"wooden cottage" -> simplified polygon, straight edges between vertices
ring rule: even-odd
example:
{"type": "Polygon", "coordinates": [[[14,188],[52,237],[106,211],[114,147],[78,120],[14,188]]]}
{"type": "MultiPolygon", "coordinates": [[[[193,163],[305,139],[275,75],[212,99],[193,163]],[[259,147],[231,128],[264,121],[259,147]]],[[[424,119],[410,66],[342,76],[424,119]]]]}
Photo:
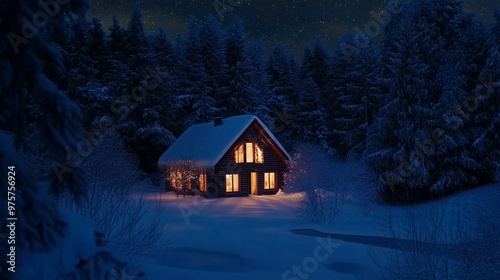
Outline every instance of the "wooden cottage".
{"type": "Polygon", "coordinates": [[[283,147],[259,118],[252,115],[242,115],[221,119],[217,119],[213,122],[194,125],[187,129],[160,158],[158,162],[159,168],[165,172],[167,190],[199,190],[204,196],[229,196],[275,194],[283,187],[283,174],[286,168],[286,162],[291,158],[283,147]]]}

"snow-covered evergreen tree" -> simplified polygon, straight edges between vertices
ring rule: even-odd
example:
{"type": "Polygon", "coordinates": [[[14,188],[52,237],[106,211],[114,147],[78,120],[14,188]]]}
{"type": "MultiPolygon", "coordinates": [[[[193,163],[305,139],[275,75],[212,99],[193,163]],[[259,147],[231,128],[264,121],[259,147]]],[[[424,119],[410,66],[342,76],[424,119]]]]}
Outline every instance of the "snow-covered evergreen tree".
{"type": "MultiPolygon", "coordinates": [[[[197,56],[197,61],[190,61],[195,64],[200,64],[202,69],[201,75],[202,91],[194,93],[195,102],[193,106],[196,116],[193,121],[197,123],[211,121],[215,117],[220,116],[222,108],[219,107],[216,100],[222,97],[220,95],[223,82],[225,65],[223,48],[222,43],[222,32],[218,21],[212,14],[205,17],[199,33],[197,56]]],[[[229,104],[224,105],[229,107],[229,104]]]]}
{"type": "Polygon", "coordinates": [[[303,58],[301,66],[300,73],[301,77],[305,77],[309,71],[311,73],[312,77],[318,88],[321,92],[322,96],[326,93],[322,92],[327,90],[328,81],[329,77],[329,71],[330,71],[328,63],[330,55],[328,51],[318,36],[314,42],[313,48],[306,47],[303,58]]]}
{"type": "Polygon", "coordinates": [[[212,92],[204,88],[205,83],[208,79],[200,52],[200,27],[196,18],[190,17],[188,20],[188,33],[186,38],[178,36],[176,44],[176,53],[178,53],[180,74],[183,75],[179,81],[178,97],[182,105],[182,109],[184,112],[184,127],[186,128],[194,124],[210,121],[217,115],[217,111],[214,98],[210,95],[212,92]]]}
{"type": "MultiPolygon", "coordinates": [[[[384,57],[387,70],[386,84],[389,92],[386,104],[381,108],[373,125],[369,128],[367,146],[365,153],[373,170],[381,176],[380,187],[388,196],[406,200],[408,194],[426,194],[436,182],[436,178],[444,174],[439,172],[435,160],[443,157],[429,141],[437,141],[450,152],[454,143],[443,143],[441,132],[446,130],[438,125],[444,109],[436,107],[449,105],[444,100],[448,102],[462,99],[464,92],[460,90],[460,79],[456,71],[457,65],[447,64],[447,47],[446,34],[449,24],[461,11],[460,1],[434,1],[421,0],[403,4],[402,16],[387,24],[384,51],[384,57]],[[445,83],[446,79],[438,78],[443,75],[451,79],[445,83]],[[440,70],[445,63],[446,70],[440,70]]],[[[461,140],[459,134],[454,138],[445,138],[449,141],[461,140]]]]}
{"type": "MultiPolygon", "coordinates": [[[[343,58],[352,61],[344,61],[344,73],[338,73],[342,76],[336,78],[342,81],[335,86],[335,93],[339,95],[337,100],[340,113],[334,119],[335,126],[333,131],[338,138],[338,145],[336,148],[339,156],[343,158],[350,154],[353,156],[359,155],[363,152],[365,147],[366,133],[368,126],[372,124],[373,115],[377,112],[383,96],[380,79],[380,58],[377,51],[372,42],[367,42],[366,46],[343,58]]],[[[354,34],[346,34],[342,43],[349,44],[352,48],[356,47],[354,34]]]]}
{"type": "MultiPolygon", "coordinates": [[[[0,79],[0,163],[6,171],[15,172],[15,186],[4,179],[1,184],[2,204],[7,205],[7,190],[15,193],[15,211],[8,215],[16,218],[16,263],[23,266],[15,268],[16,274],[8,271],[7,254],[1,254],[1,262],[0,278],[5,279],[17,277],[21,279],[33,279],[40,276],[40,271],[35,268],[44,268],[49,279],[74,278],[109,279],[113,265],[110,261],[114,257],[109,253],[95,257],[99,254],[93,226],[87,222],[80,222],[80,217],[58,211],[49,194],[50,191],[67,191],[78,201],[86,197],[85,176],[79,165],[78,157],[69,157],[70,150],[77,151],[83,141],[80,110],[43,72],[49,69],[62,67],[60,51],[46,39],[53,30],[62,30],[67,18],[83,18],[89,2],[81,0],[73,0],[51,19],[44,30],[35,29],[33,37],[22,38],[23,18],[32,19],[35,13],[40,12],[40,8],[36,1],[19,0],[2,3],[0,14],[3,26],[0,30],[0,55],[2,62],[0,68],[2,75],[0,79]],[[22,134],[26,120],[25,107],[30,99],[39,99],[40,117],[38,121],[41,137],[53,162],[53,181],[47,185],[42,184],[31,177],[26,169],[17,158],[15,144],[19,144],[25,139],[22,134]],[[44,261],[44,266],[39,265],[38,261],[44,261]],[[46,259],[42,256],[53,256],[46,259]]],[[[6,231],[7,212],[2,211],[0,224],[2,234],[6,231]]],[[[1,242],[0,247],[3,252],[11,251],[7,242],[1,242]]]]}
{"type": "Polygon", "coordinates": [[[283,140],[292,141],[298,136],[295,120],[297,112],[297,105],[299,100],[299,96],[297,80],[298,76],[298,65],[292,53],[284,48],[282,44],[277,44],[273,50],[268,61],[267,70],[269,78],[269,91],[270,89],[269,107],[271,111],[273,120],[273,130],[283,137],[283,140]]]}
{"type": "Polygon", "coordinates": [[[175,140],[173,134],[158,123],[160,116],[154,109],[146,108],[142,114],[141,119],[137,120],[131,120],[124,123],[120,126],[120,130],[123,135],[127,146],[131,147],[139,159],[139,166],[144,172],[149,173],[156,171],[158,169],[157,162],[158,159],[164,152],[175,140]]]}
{"type": "Polygon", "coordinates": [[[95,63],[94,67],[97,72],[95,76],[97,79],[101,79],[104,73],[108,71],[109,69],[108,59],[109,53],[108,45],[109,41],[109,37],[103,29],[101,22],[98,18],[94,17],[91,24],[89,32],[90,40],[89,46],[89,50],[90,56],[95,63]]]}
{"type": "Polygon", "coordinates": [[[295,120],[298,132],[298,138],[302,141],[313,143],[313,142],[317,142],[319,136],[324,122],[322,108],[319,103],[320,97],[320,91],[312,76],[312,73],[308,73],[304,79],[301,76],[299,90],[300,88],[300,97],[297,106],[297,114],[295,120]]]}
{"type": "Polygon", "coordinates": [[[341,118],[344,114],[339,102],[340,91],[348,84],[348,81],[346,75],[352,65],[351,53],[346,52],[344,46],[352,43],[351,41],[352,34],[348,33],[341,38],[338,43],[331,56],[327,62],[329,71],[327,72],[326,85],[323,92],[322,91],[321,101],[324,114],[324,128],[325,128],[320,136],[321,143],[332,155],[339,156],[339,150],[341,143],[341,131],[337,131],[338,125],[337,120],[341,118]]]}
{"type": "Polygon", "coordinates": [[[220,101],[225,102],[230,101],[225,107],[229,110],[224,115],[229,116],[243,114],[254,114],[256,111],[256,103],[257,93],[256,86],[253,82],[251,74],[252,68],[248,54],[247,45],[247,40],[241,19],[235,18],[229,27],[225,30],[224,37],[224,49],[226,69],[225,74],[226,86],[222,89],[226,92],[224,98],[220,101]]]}
{"type": "Polygon", "coordinates": [[[174,51],[174,48],[164,29],[160,27],[159,31],[150,38],[151,45],[154,55],[154,59],[157,63],[157,67],[158,75],[154,75],[152,84],[157,85],[152,89],[151,98],[152,107],[160,114],[159,124],[176,135],[180,135],[183,130],[180,113],[181,111],[181,105],[177,97],[179,81],[182,76],[182,69],[178,69],[179,62],[174,51]]]}
{"type": "Polygon", "coordinates": [[[154,59],[157,63],[163,67],[166,67],[166,71],[172,72],[172,68],[175,66],[176,60],[172,43],[167,36],[165,29],[160,27],[156,33],[150,37],[150,43],[152,50],[155,54],[154,59]]]}
{"type": "MultiPolygon", "coordinates": [[[[132,88],[132,83],[128,75],[131,70],[126,63],[126,56],[124,55],[126,40],[126,35],[125,30],[121,26],[116,16],[113,16],[112,20],[112,24],[109,29],[109,40],[108,49],[109,53],[107,58],[105,58],[106,62],[106,72],[102,73],[101,83],[105,84],[109,89],[110,94],[118,106],[113,106],[116,108],[121,108],[122,104],[120,97],[121,94],[132,88]]],[[[119,114],[124,114],[121,110],[119,114]]],[[[118,111],[117,109],[113,111],[118,111]]]]}
{"type": "Polygon", "coordinates": [[[269,107],[269,100],[268,98],[270,94],[268,82],[268,77],[266,69],[266,62],[265,49],[264,45],[262,41],[255,42],[251,42],[248,48],[248,57],[250,64],[250,78],[255,91],[255,113],[268,127],[272,127],[272,113],[269,107]]]}
{"type": "Polygon", "coordinates": [[[149,54],[149,43],[146,37],[146,34],[142,19],[142,14],[140,4],[136,3],[130,19],[126,31],[126,36],[124,50],[124,54],[127,58],[128,64],[131,68],[140,67],[144,65],[144,63],[148,63],[151,58],[146,56],[149,54]]]}
{"type": "Polygon", "coordinates": [[[110,33],[109,34],[110,39],[109,46],[110,52],[116,54],[123,53],[125,48],[126,40],[126,36],[125,31],[121,25],[120,24],[115,14],[112,18],[112,24],[109,29],[110,33]]]}

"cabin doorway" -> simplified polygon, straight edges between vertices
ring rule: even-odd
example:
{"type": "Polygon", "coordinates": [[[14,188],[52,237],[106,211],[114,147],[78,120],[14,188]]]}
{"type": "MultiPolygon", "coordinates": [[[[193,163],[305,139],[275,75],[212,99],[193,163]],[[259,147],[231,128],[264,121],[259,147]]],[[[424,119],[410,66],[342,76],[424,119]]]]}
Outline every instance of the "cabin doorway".
{"type": "Polygon", "coordinates": [[[250,194],[253,195],[258,195],[257,180],[257,172],[251,172],[250,175],[250,194]]]}

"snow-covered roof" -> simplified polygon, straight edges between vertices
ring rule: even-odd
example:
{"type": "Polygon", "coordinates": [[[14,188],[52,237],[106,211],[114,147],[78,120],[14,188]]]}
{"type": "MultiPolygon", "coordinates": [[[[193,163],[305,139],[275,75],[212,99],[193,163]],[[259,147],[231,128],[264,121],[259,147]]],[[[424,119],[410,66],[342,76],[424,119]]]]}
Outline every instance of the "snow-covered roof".
{"type": "Polygon", "coordinates": [[[163,167],[173,162],[188,160],[194,161],[197,166],[210,168],[215,166],[215,165],[250,125],[254,120],[264,129],[267,134],[278,147],[286,156],[288,160],[291,158],[284,148],[265,125],[258,117],[251,115],[241,115],[222,119],[222,124],[217,126],[212,122],[194,125],[187,129],[169,148],[160,158],[158,162],[158,167],[163,167]]]}

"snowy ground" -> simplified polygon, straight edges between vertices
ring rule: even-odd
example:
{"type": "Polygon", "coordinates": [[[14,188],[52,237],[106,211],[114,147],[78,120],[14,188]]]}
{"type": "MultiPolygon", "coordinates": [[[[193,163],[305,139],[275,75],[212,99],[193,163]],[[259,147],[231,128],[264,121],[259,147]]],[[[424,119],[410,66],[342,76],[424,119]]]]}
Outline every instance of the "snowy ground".
{"type": "MultiPolygon", "coordinates": [[[[404,207],[387,206],[356,198],[356,189],[349,189],[351,193],[342,208],[342,213],[333,225],[315,225],[304,222],[296,218],[293,210],[301,194],[279,194],[272,196],[257,196],[209,199],[194,197],[176,197],[173,193],[153,192],[148,194],[148,200],[159,199],[169,222],[164,228],[168,249],[156,253],[148,259],[144,266],[149,279],[172,279],[177,280],[200,279],[291,279],[334,279],[338,280],[351,279],[382,279],[372,255],[390,253],[391,249],[334,239],[330,239],[292,234],[290,230],[301,229],[314,229],[329,233],[375,236],[392,236],[377,223],[390,212],[393,216],[404,215],[408,212],[404,207]]],[[[498,191],[498,186],[481,188],[453,196],[438,202],[423,204],[413,208],[415,215],[427,215],[429,209],[445,205],[447,212],[444,223],[456,224],[456,219],[470,219],[464,215],[458,217],[457,212],[464,209],[473,209],[490,194],[498,191]]]]}

